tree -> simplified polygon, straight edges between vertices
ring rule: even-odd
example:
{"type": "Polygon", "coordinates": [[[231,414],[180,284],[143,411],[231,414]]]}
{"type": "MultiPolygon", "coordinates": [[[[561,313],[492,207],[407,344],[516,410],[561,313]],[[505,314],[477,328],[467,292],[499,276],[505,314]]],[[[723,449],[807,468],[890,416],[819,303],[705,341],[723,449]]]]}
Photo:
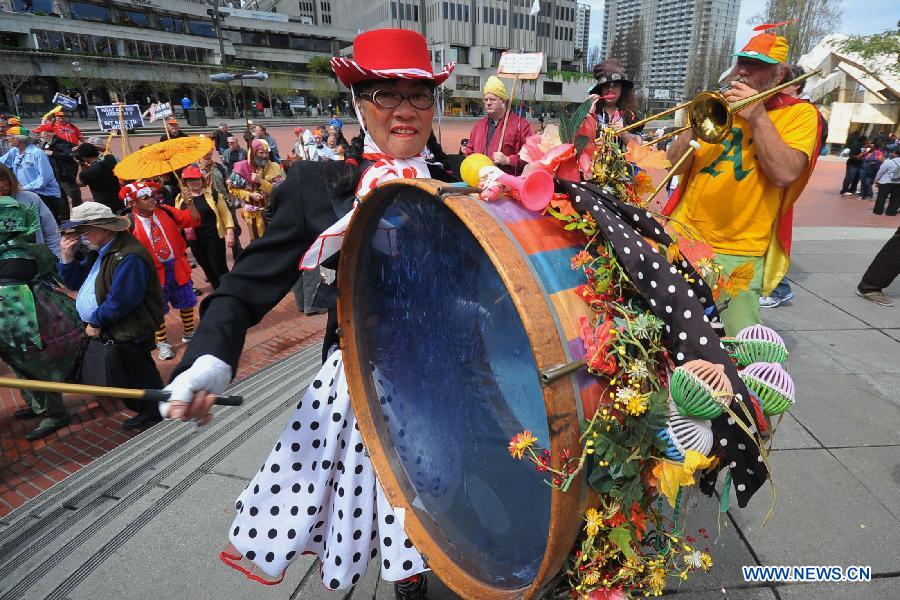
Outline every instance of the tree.
{"type": "Polygon", "coordinates": [[[587,62],[586,67],[588,71],[592,70],[594,66],[600,62],[600,48],[598,44],[594,44],[589,50],[587,62]]]}
{"type": "MultiPolygon", "coordinates": [[[[0,73],[0,83],[5,91],[6,91],[17,116],[19,112],[18,102],[16,97],[19,91],[26,83],[32,79],[31,75],[20,74],[4,71],[0,73]]],[[[13,63],[6,62],[8,66],[13,63]]]]}
{"type": "Polygon", "coordinates": [[[203,69],[198,69],[194,72],[196,79],[196,86],[204,98],[205,106],[212,106],[214,99],[222,96],[225,92],[225,84],[214,82],[209,79],[210,71],[203,69]]]}
{"type": "MultiPolygon", "coordinates": [[[[611,46],[610,57],[619,58],[627,75],[638,87],[644,78],[642,71],[642,67],[644,63],[644,24],[642,16],[638,16],[630,22],[627,28],[620,28],[611,46]]],[[[599,58],[599,47],[597,53],[599,58]]]]}
{"type": "Polygon", "coordinates": [[[168,71],[163,75],[163,79],[149,82],[152,91],[158,95],[158,99],[163,102],[172,102],[172,95],[181,85],[168,77],[169,73],[168,71]]]}
{"type": "Polygon", "coordinates": [[[66,89],[74,89],[80,92],[86,107],[89,106],[91,97],[90,90],[98,86],[101,80],[96,65],[92,63],[82,63],[78,61],[73,61],[66,76],[58,77],[58,81],[61,86],[66,89]]]}
{"type": "Polygon", "coordinates": [[[900,76],[900,21],[895,30],[886,30],[882,33],[867,35],[851,35],[844,39],[835,41],[834,46],[841,52],[858,54],[864,61],[871,63],[884,63],[890,71],[900,76]]]}
{"type": "Polygon", "coordinates": [[[333,73],[330,62],[330,59],[324,56],[313,56],[308,63],[308,70],[312,73],[327,76],[333,73]]]}
{"type": "Polygon", "coordinates": [[[800,56],[806,53],[827,34],[833,32],[839,27],[841,19],[841,10],[838,3],[831,0],[767,0],[765,11],[752,17],[748,22],[752,24],[773,23],[796,20],[796,22],[778,28],[777,33],[785,37],[790,47],[788,63],[796,63],[800,56]]]}
{"type": "Polygon", "coordinates": [[[337,95],[337,91],[333,81],[330,78],[319,75],[309,77],[309,82],[307,88],[310,94],[318,99],[319,106],[323,108],[329,104],[329,101],[337,95]]]}
{"type": "Polygon", "coordinates": [[[117,97],[119,102],[127,103],[127,95],[131,93],[138,85],[138,81],[133,79],[129,79],[122,77],[106,77],[105,81],[108,87],[117,97]]]}

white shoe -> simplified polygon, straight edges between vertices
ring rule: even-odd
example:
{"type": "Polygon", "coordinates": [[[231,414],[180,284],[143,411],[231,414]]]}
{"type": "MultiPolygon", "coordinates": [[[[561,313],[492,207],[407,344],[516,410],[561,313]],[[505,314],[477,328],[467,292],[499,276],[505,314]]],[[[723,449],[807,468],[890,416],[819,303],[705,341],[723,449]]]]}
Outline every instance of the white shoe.
{"type": "Polygon", "coordinates": [[[175,353],[171,345],[167,342],[158,342],[157,344],[158,356],[160,360],[169,360],[175,357],[175,353]]]}

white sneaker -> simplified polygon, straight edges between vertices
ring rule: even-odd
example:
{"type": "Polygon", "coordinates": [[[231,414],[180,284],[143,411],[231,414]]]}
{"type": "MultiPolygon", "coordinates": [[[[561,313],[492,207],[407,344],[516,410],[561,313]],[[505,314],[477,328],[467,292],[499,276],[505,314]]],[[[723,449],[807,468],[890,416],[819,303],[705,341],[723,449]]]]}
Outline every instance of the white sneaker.
{"type": "Polygon", "coordinates": [[[167,342],[159,342],[157,344],[158,356],[160,360],[169,360],[175,357],[175,353],[171,345],[167,342]]]}

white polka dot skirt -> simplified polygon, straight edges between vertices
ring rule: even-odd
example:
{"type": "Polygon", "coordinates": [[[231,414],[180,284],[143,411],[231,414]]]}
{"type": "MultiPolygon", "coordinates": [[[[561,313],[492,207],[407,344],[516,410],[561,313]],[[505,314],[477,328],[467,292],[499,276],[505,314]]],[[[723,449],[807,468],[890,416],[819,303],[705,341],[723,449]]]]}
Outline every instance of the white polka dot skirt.
{"type": "Polygon", "coordinates": [[[230,540],[239,557],[223,553],[223,560],[254,579],[265,579],[253,574],[254,566],[274,580],[278,580],[295,556],[314,553],[320,559],[323,584],[330,589],[346,589],[356,584],[363,575],[370,560],[380,556],[382,579],[394,581],[425,571],[424,561],[404,532],[391,507],[376,476],[361,437],[352,408],[340,351],[330,356],[301,400],[267,459],[235,503],[237,514],[230,530],[230,540]]]}

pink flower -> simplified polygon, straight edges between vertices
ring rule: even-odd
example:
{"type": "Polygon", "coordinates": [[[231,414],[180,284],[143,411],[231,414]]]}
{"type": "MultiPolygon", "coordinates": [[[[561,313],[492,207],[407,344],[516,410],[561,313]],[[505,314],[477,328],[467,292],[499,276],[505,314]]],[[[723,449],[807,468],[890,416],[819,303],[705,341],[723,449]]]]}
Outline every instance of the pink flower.
{"type": "Polygon", "coordinates": [[[543,170],[559,178],[578,180],[578,171],[575,162],[575,148],[573,144],[565,144],[561,142],[557,125],[548,125],[542,134],[538,134],[528,137],[525,144],[519,154],[520,158],[530,165],[528,171],[543,170]]]}
{"type": "Polygon", "coordinates": [[[597,589],[592,591],[588,596],[589,600],[627,600],[627,596],[626,596],[623,588],[615,588],[613,589],[597,589]]]}

